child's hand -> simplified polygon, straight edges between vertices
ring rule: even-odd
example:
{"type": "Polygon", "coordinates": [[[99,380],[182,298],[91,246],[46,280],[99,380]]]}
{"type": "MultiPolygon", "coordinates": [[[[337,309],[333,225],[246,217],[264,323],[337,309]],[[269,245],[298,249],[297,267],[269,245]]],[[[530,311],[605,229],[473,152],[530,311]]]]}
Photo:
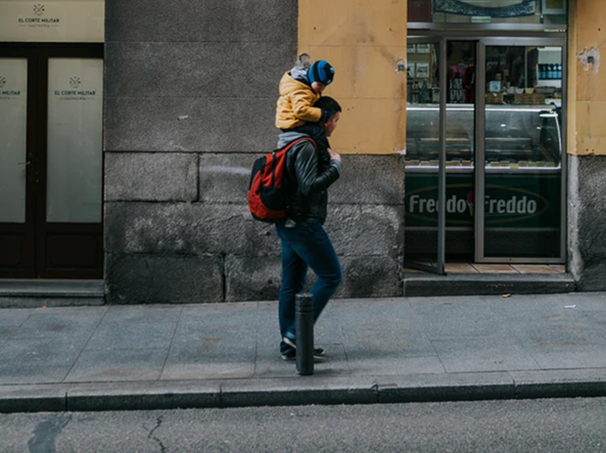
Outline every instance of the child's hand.
{"type": "Polygon", "coordinates": [[[331,160],[335,160],[339,162],[341,162],[341,156],[338,154],[334,152],[329,148],[327,148],[327,151],[329,155],[331,160]]]}

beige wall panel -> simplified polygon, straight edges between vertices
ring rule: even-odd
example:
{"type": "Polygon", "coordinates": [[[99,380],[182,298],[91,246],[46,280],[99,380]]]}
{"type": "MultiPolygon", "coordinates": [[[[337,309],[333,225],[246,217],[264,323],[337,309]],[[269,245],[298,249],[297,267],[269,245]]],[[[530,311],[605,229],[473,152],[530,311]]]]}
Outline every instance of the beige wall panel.
{"type": "Polygon", "coordinates": [[[568,13],[569,26],[568,33],[568,77],[567,86],[568,90],[567,127],[567,137],[566,152],[573,155],[577,154],[577,131],[576,127],[577,107],[577,77],[578,69],[577,64],[579,64],[576,56],[578,27],[577,24],[577,9],[576,0],[569,0],[568,13]]]}
{"type": "Polygon", "coordinates": [[[332,148],[338,153],[367,154],[391,154],[402,151],[405,145],[405,132],[406,126],[405,105],[400,106],[387,99],[340,99],[339,101],[343,109],[338,127],[330,141],[332,148]]]}
{"type": "Polygon", "coordinates": [[[606,35],[606,1],[602,0],[578,0],[577,12],[579,20],[577,33],[578,45],[579,49],[597,47],[605,45],[606,35]]]}
{"type": "Polygon", "coordinates": [[[606,3],[602,1],[588,0],[570,0],[570,36],[569,40],[570,56],[569,105],[568,117],[569,121],[569,143],[568,150],[569,154],[588,155],[606,155],[606,129],[605,125],[606,111],[606,58],[606,3]],[[591,48],[597,49],[602,57],[600,67],[596,73],[591,66],[587,72],[576,56],[591,48]]]}
{"type": "Polygon", "coordinates": [[[366,45],[384,45],[399,46],[405,43],[407,32],[407,4],[405,0],[331,0],[327,1],[309,0],[299,0],[299,42],[308,45],[333,45],[337,44],[361,46],[366,45]]]}
{"type": "Polygon", "coordinates": [[[321,2],[316,0],[299,0],[298,36],[299,50],[304,51],[302,44],[309,45],[323,45],[350,44],[354,43],[354,34],[351,28],[351,18],[348,12],[348,8],[342,2],[334,1],[321,2]]]}
{"type": "MultiPolygon", "coordinates": [[[[578,42],[578,47],[579,51],[595,47],[597,48],[606,45],[606,27],[603,26],[606,24],[606,18],[601,22],[588,24],[584,24],[579,28],[577,36],[578,42]]],[[[606,10],[606,1],[603,6],[606,10]]]]}
{"type": "Polygon", "coordinates": [[[391,48],[385,47],[325,46],[321,47],[311,46],[302,49],[309,53],[314,60],[324,59],[330,62],[335,69],[335,80],[323,94],[337,98],[373,98],[406,99],[406,71],[396,72],[396,62],[400,59],[406,59],[406,47],[391,48]]]}
{"type": "Polygon", "coordinates": [[[606,111],[606,101],[592,101],[588,102],[577,102],[577,153],[580,155],[606,155],[606,129],[605,125],[606,111]]]}
{"type": "Polygon", "coordinates": [[[341,153],[368,154],[390,154],[404,149],[405,137],[406,113],[405,73],[396,71],[396,61],[406,58],[407,0],[299,0],[298,42],[299,52],[308,52],[314,60],[326,58],[336,69],[335,81],[324,94],[337,98],[344,110],[340,126],[331,142],[334,149],[341,153]]]}
{"type": "MultiPolygon", "coordinates": [[[[591,66],[588,70],[584,70],[582,63],[577,59],[575,63],[576,71],[576,93],[578,101],[603,100],[606,100],[606,45],[597,49],[600,51],[601,63],[598,71],[596,73],[591,66]]],[[[583,52],[582,48],[577,52],[583,52]]]]}

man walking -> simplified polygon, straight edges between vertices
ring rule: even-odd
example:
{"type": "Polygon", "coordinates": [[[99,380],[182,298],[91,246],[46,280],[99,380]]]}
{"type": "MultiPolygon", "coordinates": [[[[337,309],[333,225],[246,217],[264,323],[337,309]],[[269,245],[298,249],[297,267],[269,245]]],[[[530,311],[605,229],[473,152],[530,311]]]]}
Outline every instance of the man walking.
{"type": "MultiPolygon", "coordinates": [[[[286,161],[285,181],[289,198],[288,218],[283,222],[276,224],[276,231],[281,240],[282,279],[279,300],[279,320],[281,337],[280,352],[283,360],[296,360],[295,303],[295,295],[304,289],[308,268],[312,269],[318,278],[311,290],[313,297],[313,316],[315,322],[330,299],[336,291],[342,280],[342,269],[335,251],[323,226],[327,213],[327,190],[339,177],[342,170],[341,157],[330,149],[319,149],[309,140],[302,140],[288,151],[286,161]]],[[[329,112],[328,120],[317,123],[310,137],[329,138],[336,128],[340,118],[341,106],[331,97],[322,97],[313,105],[329,112]]],[[[295,140],[309,136],[298,132],[288,131],[280,134],[278,148],[283,148],[295,140]]],[[[314,349],[314,359],[320,362],[325,354],[322,349],[314,349]]]]}

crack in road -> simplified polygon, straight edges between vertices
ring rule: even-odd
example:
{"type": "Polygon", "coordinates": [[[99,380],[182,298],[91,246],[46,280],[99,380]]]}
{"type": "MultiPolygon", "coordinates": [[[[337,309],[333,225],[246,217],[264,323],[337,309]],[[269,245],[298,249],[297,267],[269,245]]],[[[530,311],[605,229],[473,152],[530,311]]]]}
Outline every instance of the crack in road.
{"type": "Polygon", "coordinates": [[[153,440],[157,442],[159,444],[161,453],[166,453],[167,450],[160,438],[154,436],[155,431],[160,427],[163,421],[163,416],[159,416],[156,421],[156,426],[152,429],[151,429],[149,433],[148,438],[153,440]]]}

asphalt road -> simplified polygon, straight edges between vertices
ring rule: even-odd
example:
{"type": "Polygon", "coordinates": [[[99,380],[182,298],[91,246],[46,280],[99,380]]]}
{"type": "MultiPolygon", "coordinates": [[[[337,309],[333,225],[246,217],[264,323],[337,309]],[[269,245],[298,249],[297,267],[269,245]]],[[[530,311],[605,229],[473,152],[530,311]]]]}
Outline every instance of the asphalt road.
{"type": "Polygon", "coordinates": [[[165,453],[178,452],[403,452],[522,452],[579,453],[606,452],[606,398],[589,399],[529,400],[358,406],[321,406],[126,412],[16,414],[0,415],[0,452],[62,453],[73,452],[165,453]]]}

